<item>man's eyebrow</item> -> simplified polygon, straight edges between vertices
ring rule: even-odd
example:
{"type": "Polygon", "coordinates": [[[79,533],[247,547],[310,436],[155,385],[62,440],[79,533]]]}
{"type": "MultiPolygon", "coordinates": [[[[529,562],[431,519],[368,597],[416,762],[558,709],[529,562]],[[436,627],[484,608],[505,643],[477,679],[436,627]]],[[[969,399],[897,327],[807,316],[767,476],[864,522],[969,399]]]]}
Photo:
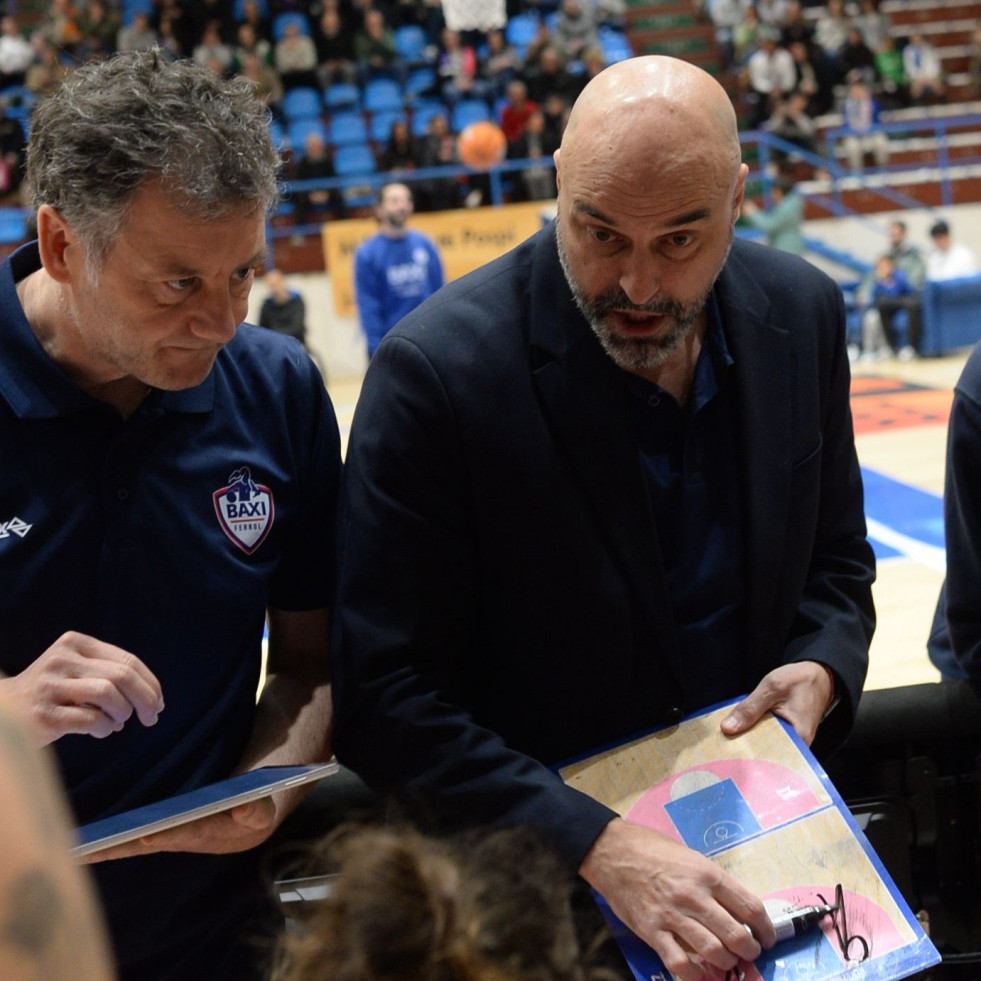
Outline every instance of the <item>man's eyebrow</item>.
{"type": "MultiPolygon", "coordinates": [[[[200,270],[190,266],[176,258],[173,262],[163,267],[163,275],[175,278],[191,278],[200,274],[200,270]]],[[[263,264],[267,258],[268,252],[267,248],[263,247],[238,267],[239,269],[255,267],[263,264]]]]}
{"type": "MultiPolygon", "coordinates": [[[[710,216],[710,208],[700,208],[672,218],[667,221],[668,226],[674,228],[698,222],[710,216]]],[[[597,220],[614,227],[617,225],[616,221],[584,201],[576,200],[573,204],[573,210],[584,213],[597,220]]]]}

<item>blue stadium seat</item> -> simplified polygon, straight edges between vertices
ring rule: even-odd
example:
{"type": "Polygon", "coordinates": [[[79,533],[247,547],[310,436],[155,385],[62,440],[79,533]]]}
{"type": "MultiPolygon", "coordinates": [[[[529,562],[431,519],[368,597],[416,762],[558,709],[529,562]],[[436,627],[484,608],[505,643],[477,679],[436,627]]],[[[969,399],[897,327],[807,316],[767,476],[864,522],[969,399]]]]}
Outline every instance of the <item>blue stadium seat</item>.
{"type": "Polygon", "coordinates": [[[397,52],[401,60],[406,64],[410,66],[422,64],[427,61],[426,50],[428,41],[424,29],[418,25],[407,24],[397,27],[394,32],[394,40],[397,52]]]}
{"type": "Polygon", "coordinates": [[[270,136],[273,144],[276,149],[281,152],[286,149],[287,141],[286,133],[281,123],[275,118],[271,117],[269,121],[269,126],[270,136]]]}
{"type": "Polygon", "coordinates": [[[308,17],[303,13],[299,11],[288,11],[277,14],[274,18],[272,24],[272,29],[273,41],[280,41],[284,35],[286,25],[291,22],[296,23],[301,34],[309,36],[311,33],[310,23],[308,17]]]}
{"type": "Polygon", "coordinates": [[[334,111],[348,109],[361,109],[361,89],[353,83],[345,82],[337,82],[328,85],[324,92],[324,104],[327,109],[334,111]]]}
{"type": "Polygon", "coordinates": [[[624,33],[604,26],[598,33],[598,40],[604,54],[607,64],[612,64],[633,57],[633,52],[628,39],[624,33]]]}
{"type": "Polygon", "coordinates": [[[388,111],[377,113],[372,116],[369,131],[371,139],[377,143],[382,144],[386,143],[390,136],[392,125],[397,121],[407,121],[407,117],[404,111],[388,111]]]}
{"type": "Polygon", "coordinates": [[[437,86],[437,77],[435,69],[430,66],[420,66],[410,70],[406,78],[403,88],[404,95],[407,100],[411,100],[425,93],[435,91],[437,86]]]}
{"type": "Polygon", "coordinates": [[[154,7],[153,0],[123,0],[121,7],[121,22],[127,26],[131,24],[136,13],[142,13],[147,15],[147,17],[152,18],[154,11],[154,7]]]}
{"type": "Polygon", "coordinates": [[[287,120],[310,118],[316,118],[320,116],[324,108],[321,94],[319,90],[312,87],[303,86],[287,90],[283,96],[281,104],[283,113],[287,120]]]}
{"type": "Polygon", "coordinates": [[[513,16],[508,20],[505,29],[506,40],[514,47],[519,55],[523,55],[525,50],[538,31],[539,21],[537,15],[530,13],[521,13],[513,16]]]}
{"type": "Polygon", "coordinates": [[[18,208],[0,208],[0,244],[18,244],[27,239],[26,210],[18,208]]]}
{"type": "Polygon", "coordinates": [[[359,143],[367,143],[369,137],[364,118],[360,112],[351,111],[337,113],[331,116],[328,126],[328,134],[329,142],[335,146],[340,146],[359,143]]]}
{"type": "Polygon", "coordinates": [[[453,132],[460,132],[467,126],[474,122],[492,119],[490,110],[485,100],[468,98],[462,99],[452,107],[450,119],[450,127],[453,132]]]}
{"type": "Polygon", "coordinates": [[[328,135],[321,120],[314,118],[301,118],[288,123],[286,132],[289,144],[295,156],[302,156],[307,135],[312,131],[318,132],[327,143],[328,135]]]}
{"type": "Polygon", "coordinates": [[[363,108],[371,113],[400,110],[403,104],[402,90],[399,84],[392,79],[382,78],[374,78],[366,81],[363,92],[363,108]]]}
{"type": "Polygon", "coordinates": [[[342,146],[334,152],[333,159],[335,173],[340,177],[364,176],[375,173],[377,169],[377,163],[371,147],[365,143],[342,146]]]}
{"type": "Polygon", "coordinates": [[[413,135],[420,137],[426,134],[430,119],[438,114],[448,118],[448,110],[442,102],[434,99],[419,100],[413,105],[411,127],[413,135]]]}

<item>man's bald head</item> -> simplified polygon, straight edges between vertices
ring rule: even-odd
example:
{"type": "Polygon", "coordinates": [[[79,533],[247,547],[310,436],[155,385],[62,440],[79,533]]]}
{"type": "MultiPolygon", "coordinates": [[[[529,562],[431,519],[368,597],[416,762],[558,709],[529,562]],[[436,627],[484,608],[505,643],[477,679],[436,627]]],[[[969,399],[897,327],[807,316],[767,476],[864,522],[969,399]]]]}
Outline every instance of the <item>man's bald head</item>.
{"type": "Polygon", "coordinates": [[[736,116],[727,93],[711,75],[686,61],[664,56],[647,56],[624,60],[609,67],[591,80],[573,106],[557,160],[564,167],[594,162],[605,157],[631,168],[639,163],[686,167],[689,156],[728,168],[735,176],[741,157],[736,116]]]}

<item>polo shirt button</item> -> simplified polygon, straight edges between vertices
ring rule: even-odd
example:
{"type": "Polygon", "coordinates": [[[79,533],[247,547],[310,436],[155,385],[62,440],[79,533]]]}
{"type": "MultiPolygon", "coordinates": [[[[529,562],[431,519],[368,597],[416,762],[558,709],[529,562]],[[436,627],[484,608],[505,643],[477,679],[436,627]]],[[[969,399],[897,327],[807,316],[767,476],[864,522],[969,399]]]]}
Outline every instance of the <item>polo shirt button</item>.
{"type": "Polygon", "coordinates": [[[670,708],[666,714],[667,720],[671,722],[677,722],[681,720],[684,714],[682,707],[675,706],[670,708]]]}
{"type": "Polygon", "coordinates": [[[118,500],[122,501],[126,501],[129,497],[129,493],[128,489],[124,487],[117,488],[117,496],[118,500]]]}
{"type": "Polygon", "coordinates": [[[660,405],[660,397],[656,394],[652,394],[648,399],[648,403],[649,407],[656,408],[660,405]]]}

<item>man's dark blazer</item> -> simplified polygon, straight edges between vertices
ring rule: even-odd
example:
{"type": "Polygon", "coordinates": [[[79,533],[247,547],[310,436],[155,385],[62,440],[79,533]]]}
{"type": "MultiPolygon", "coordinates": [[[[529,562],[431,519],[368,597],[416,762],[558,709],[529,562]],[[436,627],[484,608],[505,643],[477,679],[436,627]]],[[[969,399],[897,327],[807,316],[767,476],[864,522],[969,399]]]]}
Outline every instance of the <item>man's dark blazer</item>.
{"type": "MultiPolygon", "coordinates": [[[[370,364],[354,420],[347,457],[334,670],[337,754],[372,785],[431,794],[455,820],[536,823],[573,861],[581,859],[612,813],[561,784],[547,767],[676,718],[703,705],[682,691],[678,643],[621,370],[607,357],[574,303],[558,262],[552,225],[505,256],[446,287],[402,321],[386,338],[370,364]]],[[[787,661],[814,659],[833,668],[842,702],[822,727],[821,740],[838,741],[850,726],[863,684],[872,629],[873,556],[866,540],[861,481],[853,444],[842,298],[834,282],[804,260],[737,240],[715,289],[735,365],[746,565],[746,692],[769,670],[787,661]]]]}

